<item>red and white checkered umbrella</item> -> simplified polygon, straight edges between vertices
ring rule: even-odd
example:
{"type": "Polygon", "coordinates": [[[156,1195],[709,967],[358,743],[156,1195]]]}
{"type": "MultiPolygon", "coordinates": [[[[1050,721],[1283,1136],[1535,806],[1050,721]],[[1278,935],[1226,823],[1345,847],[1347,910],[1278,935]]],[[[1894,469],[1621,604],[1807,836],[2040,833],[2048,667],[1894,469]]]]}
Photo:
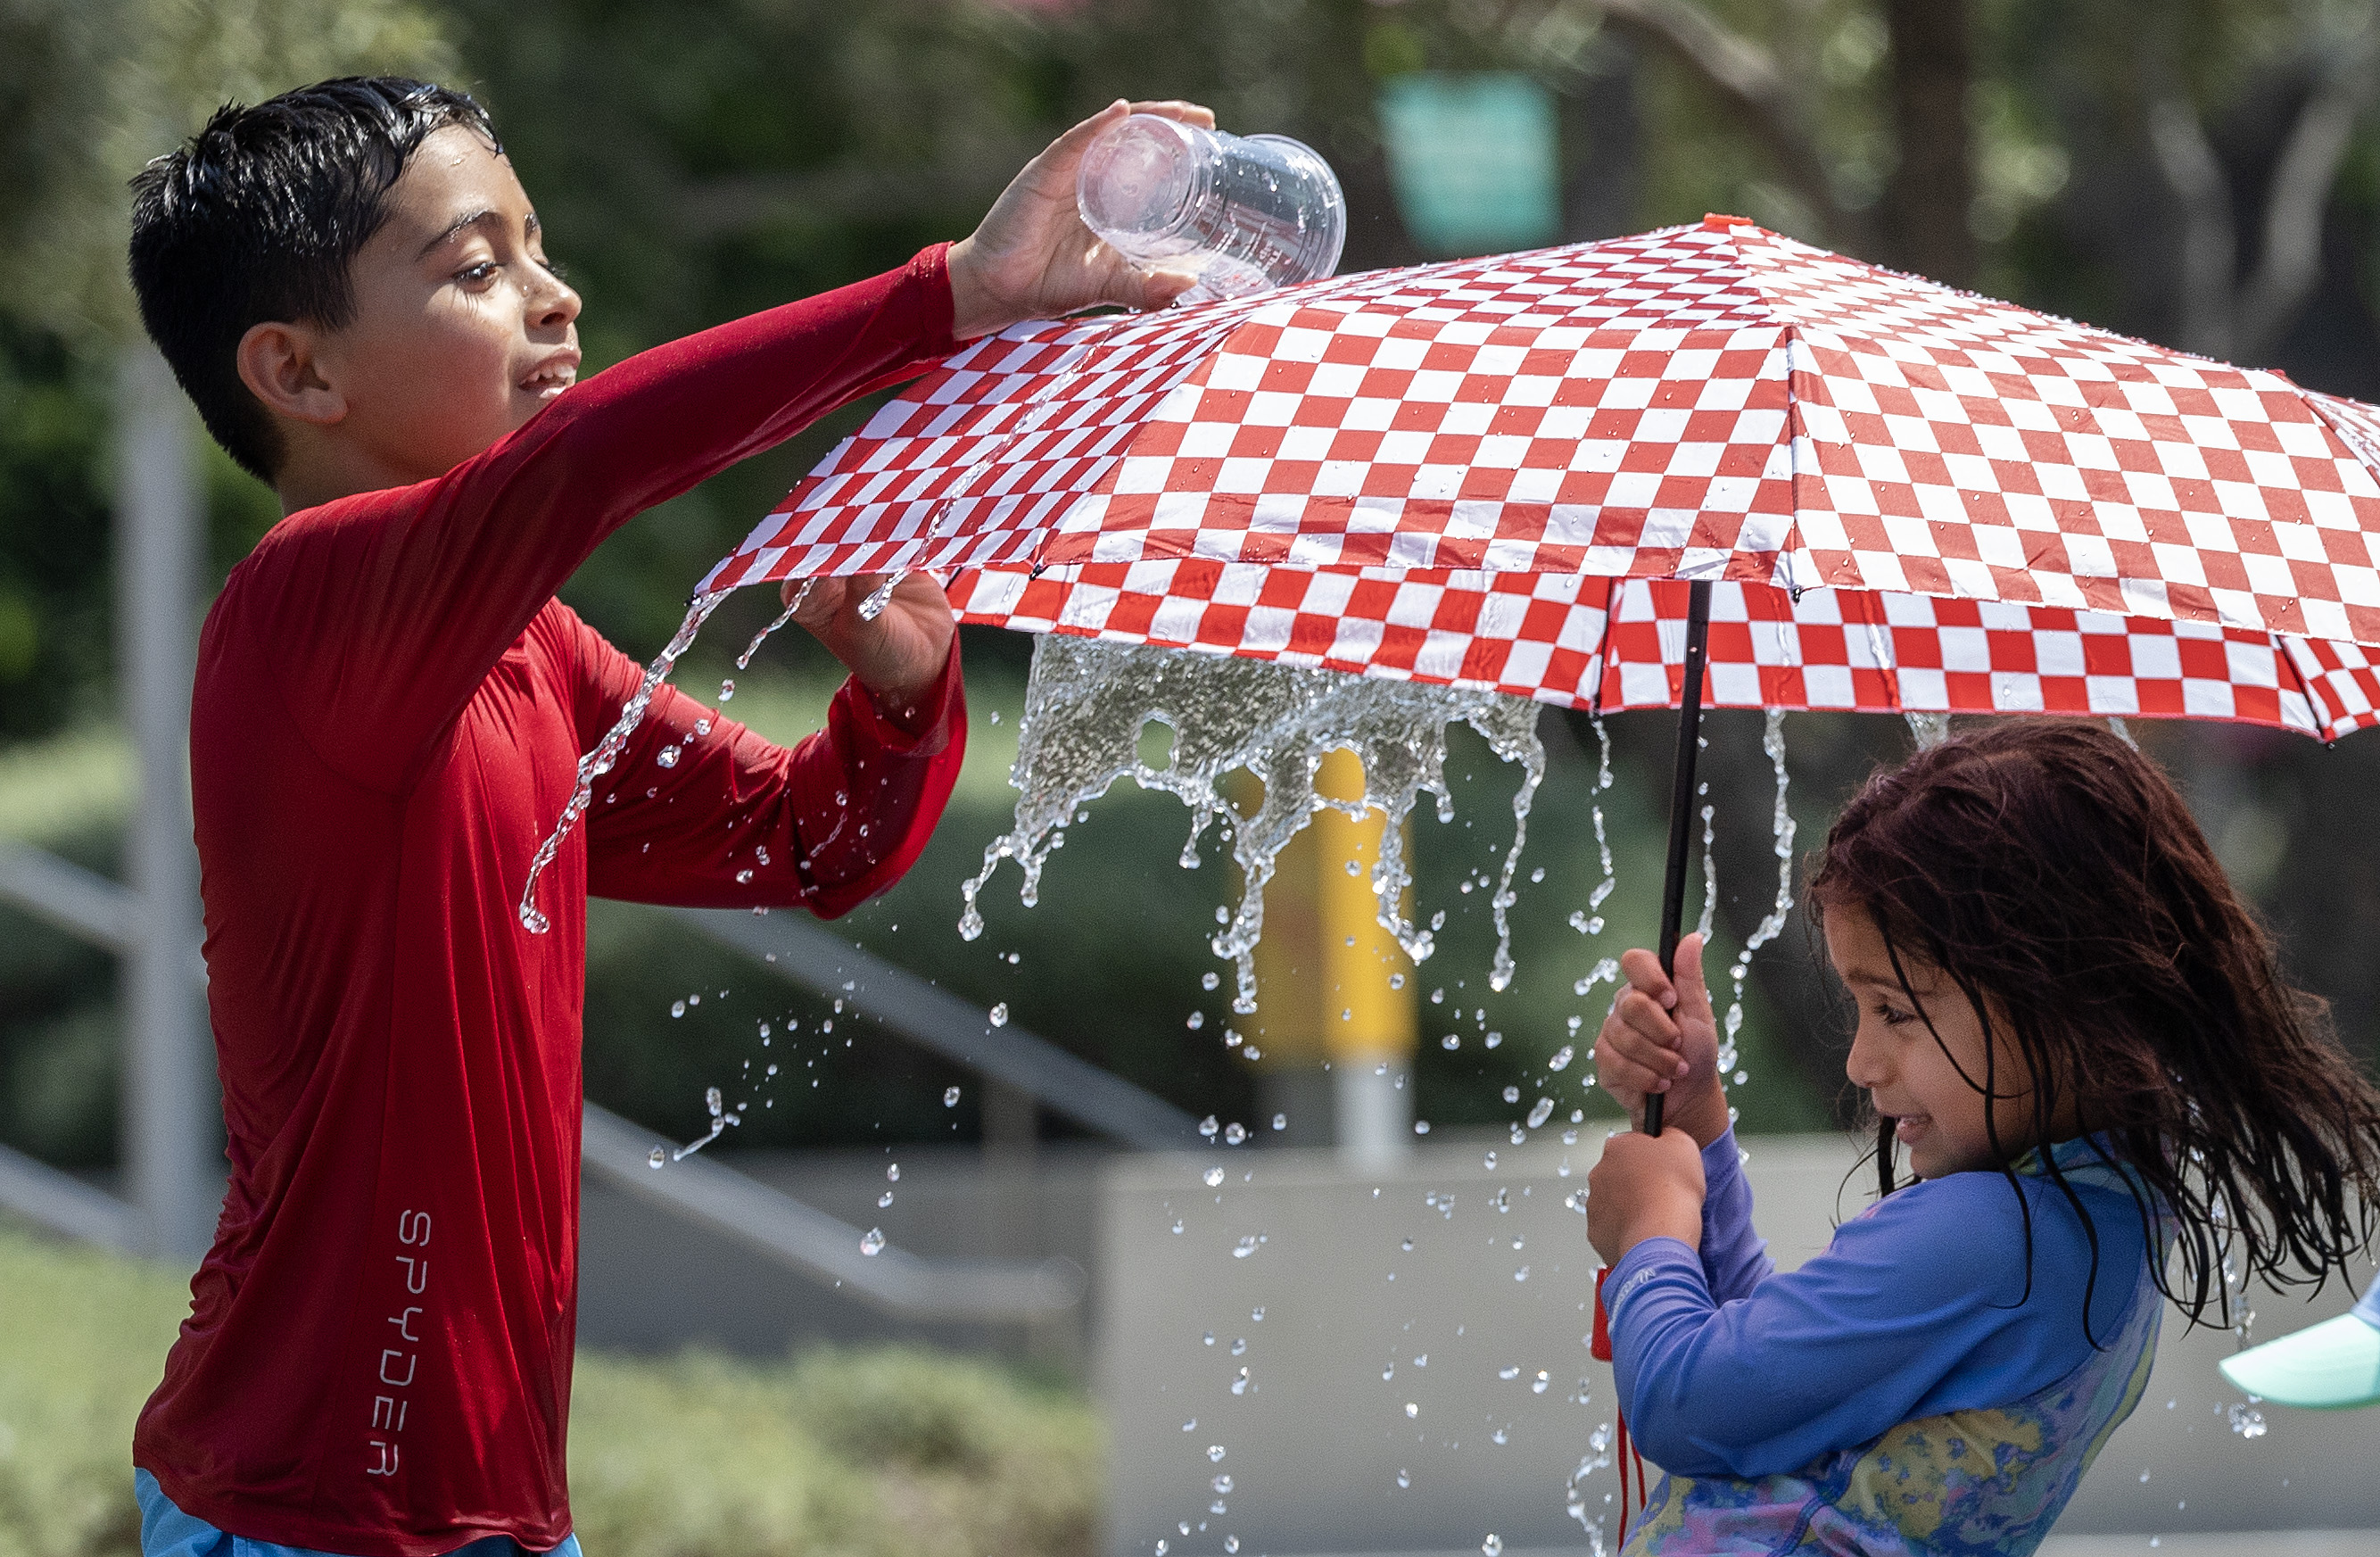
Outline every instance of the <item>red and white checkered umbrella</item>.
{"type": "Polygon", "coordinates": [[[820,573],[942,571],[965,618],[1488,687],[1573,707],[1673,706],[1682,679],[1686,589],[1655,580],[1715,579],[1709,699],[1722,705],[1976,712],[2034,711],[2244,719],[2332,737],[2380,719],[2380,409],[1852,262],[1726,217],[1698,226],[1526,254],[1348,277],[1202,309],[1021,326],[971,346],[881,409],[704,580],[705,590],[820,573]]]}

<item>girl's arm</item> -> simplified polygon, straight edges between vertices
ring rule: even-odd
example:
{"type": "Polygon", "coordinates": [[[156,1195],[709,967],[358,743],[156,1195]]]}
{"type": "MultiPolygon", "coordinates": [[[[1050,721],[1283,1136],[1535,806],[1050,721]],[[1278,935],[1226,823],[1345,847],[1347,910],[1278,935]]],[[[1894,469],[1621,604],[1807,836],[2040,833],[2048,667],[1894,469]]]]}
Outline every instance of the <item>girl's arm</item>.
{"type": "MultiPolygon", "coordinates": [[[[1756,1476],[1798,1469],[1823,1453],[1861,1445],[1903,1421],[1952,1410],[2004,1405],[2058,1381],[2090,1355],[2081,1311],[2090,1252],[2082,1225],[2061,1198],[2029,1182],[2034,1249],[2027,1294],[2022,1216],[2007,1181],[1995,1174],[1970,1172],[1919,1185],[1888,1198],[1841,1228],[1828,1250],[1792,1273],[1769,1276],[1735,1301],[1718,1301],[1702,1259],[1676,1238],[1650,1237],[1621,1258],[1606,1285],[1617,1383],[1627,1419],[1645,1455],[1673,1474],[1756,1476]]],[[[2091,1301],[2095,1333],[2112,1335],[2138,1288],[2139,1233],[2129,1208],[2110,1194],[2082,1190],[2100,1231],[2101,1266],[2091,1301]]]]}
{"type": "Polygon", "coordinates": [[[1699,1258],[1708,1294],[1721,1303],[1747,1296],[1775,1268],[1752,1223],[1753,1198],[1750,1184],[1742,1168],[1740,1151],[1731,1126],[1701,1151],[1706,1182],[1699,1258]]]}

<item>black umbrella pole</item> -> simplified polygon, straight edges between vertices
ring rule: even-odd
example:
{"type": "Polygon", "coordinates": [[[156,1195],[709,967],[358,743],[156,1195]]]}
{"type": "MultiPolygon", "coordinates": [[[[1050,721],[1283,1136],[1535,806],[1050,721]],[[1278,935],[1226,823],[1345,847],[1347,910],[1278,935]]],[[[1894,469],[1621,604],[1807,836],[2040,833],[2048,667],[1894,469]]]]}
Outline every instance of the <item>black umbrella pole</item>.
{"type": "MultiPolygon", "coordinates": [[[[1673,785],[1658,951],[1662,967],[1673,978],[1682,914],[1695,809],[1696,764],[1705,676],[1711,589],[1709,581],[1693,581],[1690,586],[1683,675],[1673,769],[1673,785]]],[[[1647,1135],[1659,1136],[1663,1127],[1665,1094],[1655,1092],[1646,1097],[1643,1127],[1647,1135]]]]}

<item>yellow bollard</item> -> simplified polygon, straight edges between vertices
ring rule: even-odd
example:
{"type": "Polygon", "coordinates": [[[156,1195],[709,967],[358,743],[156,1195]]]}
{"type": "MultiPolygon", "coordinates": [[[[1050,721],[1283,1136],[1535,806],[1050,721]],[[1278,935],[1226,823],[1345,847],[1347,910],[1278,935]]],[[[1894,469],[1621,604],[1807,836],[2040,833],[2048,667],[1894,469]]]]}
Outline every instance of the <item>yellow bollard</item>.
{"type": "MultiPolygon", "coordinates": [[[[1317,1114],[1326,1111],[1336,1124],[1330,1137],[1352,1154],[1373,1162],[1402,1152],[1412,1118],[1410,1085],[1405,1080],[1418,1032],[1412,965],[1377,919],[1378,901],[1371,885],[1386,821],[1375,810],[1359,820],[1325,809],[1281,852],[1267,891],[1264,932],[1256,951],[1257,1005],[1248,1040],[1260,1049],[1269,1106],[1288,1114],[1295,1126],[1289,1138],[1306,1143],[1323,1138],[1317,1114]]],[[[1338,749],[1326,755],[1317,777],[1317,791],[1326,797],[1360,801],[1364,783],[1359,758],[1338,749]]]]}

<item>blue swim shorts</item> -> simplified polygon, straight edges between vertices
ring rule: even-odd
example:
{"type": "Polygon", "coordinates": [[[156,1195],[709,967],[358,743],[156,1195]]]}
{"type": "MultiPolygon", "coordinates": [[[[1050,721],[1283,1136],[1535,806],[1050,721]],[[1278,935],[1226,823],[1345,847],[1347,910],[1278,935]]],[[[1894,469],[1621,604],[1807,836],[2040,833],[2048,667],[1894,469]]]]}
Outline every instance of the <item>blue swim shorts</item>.
{"type": "MultiPolygon", "coordinates": [[[[141,1514],[142,1557],[334,1557],[309,1550],[233,1536],[177,1508],[149,1471],[135,1469],[135,1490],[141,1514]]],[[[509,1537],[491,1536],[467,1543],[447,1557],[523,1557],[527,1551],[509,1537]]],[[[566,1538],[548,1557],[583,1557],[575,1534],[566,1538]]]]}

